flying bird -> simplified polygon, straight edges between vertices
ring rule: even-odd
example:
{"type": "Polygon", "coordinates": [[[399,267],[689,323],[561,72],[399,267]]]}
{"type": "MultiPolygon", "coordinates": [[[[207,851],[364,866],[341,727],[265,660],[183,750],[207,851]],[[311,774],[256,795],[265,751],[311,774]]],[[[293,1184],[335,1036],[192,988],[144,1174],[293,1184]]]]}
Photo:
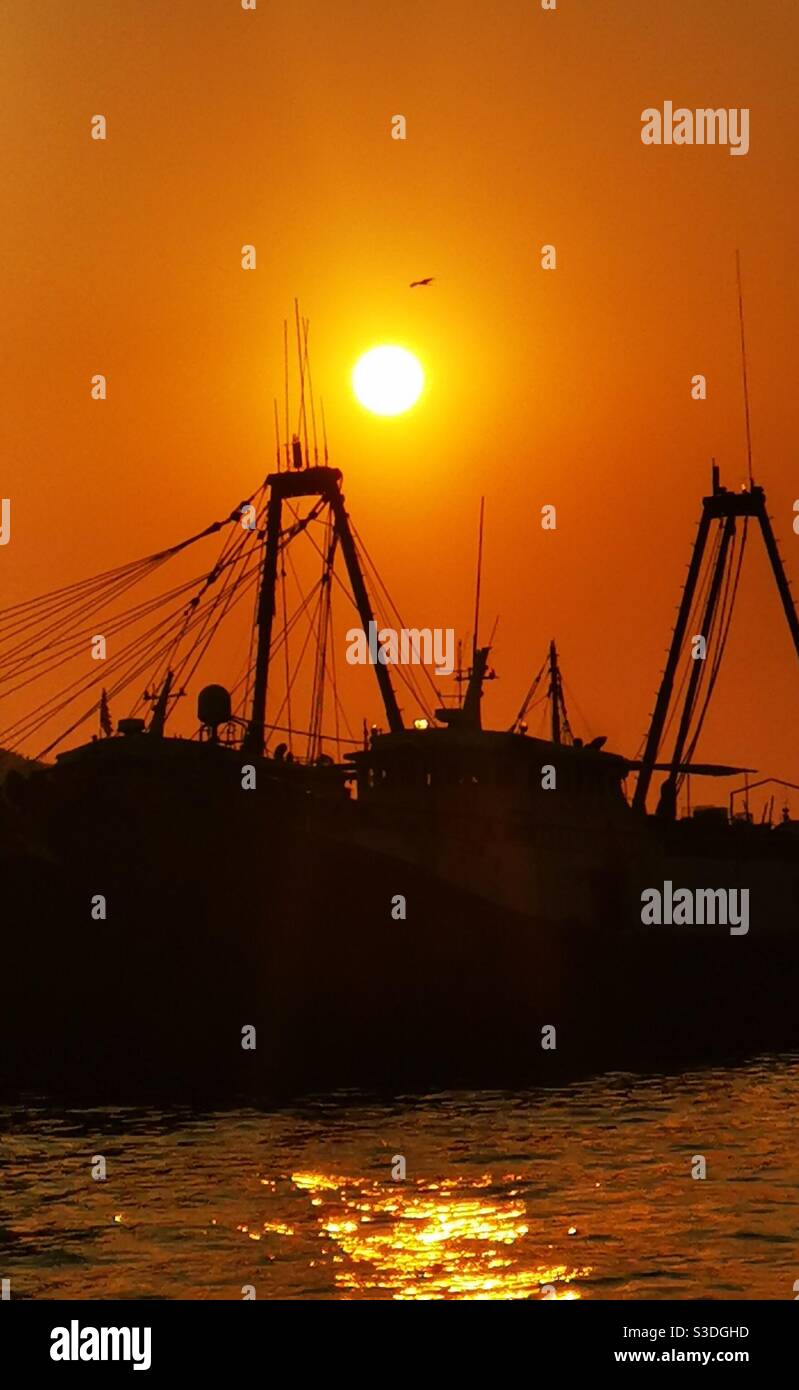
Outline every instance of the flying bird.
{"type": "Polygon", "coordinates": [[[427,277],[411,283],[410,288],[427,286],[434,282],[435,277],[427,277]]]}

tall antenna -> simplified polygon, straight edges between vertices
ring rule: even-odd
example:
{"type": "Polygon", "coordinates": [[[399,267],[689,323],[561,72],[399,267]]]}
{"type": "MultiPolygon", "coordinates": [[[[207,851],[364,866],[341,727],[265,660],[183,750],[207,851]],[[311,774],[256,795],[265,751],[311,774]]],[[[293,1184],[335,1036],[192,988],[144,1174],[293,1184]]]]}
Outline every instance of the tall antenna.
{"type": "Polygon", "coordinates": [[[320,408],[323,439],[324,461],[326,467],[328,464],[328,445],[326,427],[325,415],[323,398],[320,395],[320,408]]]}
{"type": "Polygon", "coordinates": [[[297,298],[295,298],[295,318],[297,353],[300,383],[300,408],[298,420],[297,437],[304,442],[304,455],[305,467],[309,466],[308,435],[305,396],[305,369],[301,333],[299,307],[297,298]]]}
{"type": "Polygon", "coordinates": [[[475,609],[473,636],[473,661],[476,656],[478,641],[478,635],[481,583],[483,538],[484,518],[484,505],[485,499],[481,496],[479,530],[475,609]]]}
{"type": "Polygon", "coordinates": [[[311,414],[314,457],[314,465],[318,465],[318,454],[316,420],[308,342],[309,334],[309,322],[308,318],[303,318],[304,372],[308,380],[311,414]]]}
{"type": "Polygon", "coordinates": [[[289,414],[289,392],[288,369],[288,322],[284,318],[284,441],[286,470],[290,468],[290,459],[289,455],[290,443],[289,414]]]}
{"type": "Polygon", "coordinates": [[[752,456],[747,364],[745,340],[742,288],[740,260],[740,252],[736,248],[736,262],[739,314],[741,345],[741,350],[745,414],[748,478],[750,489],[753,485],[752,464],[752,456]]]}

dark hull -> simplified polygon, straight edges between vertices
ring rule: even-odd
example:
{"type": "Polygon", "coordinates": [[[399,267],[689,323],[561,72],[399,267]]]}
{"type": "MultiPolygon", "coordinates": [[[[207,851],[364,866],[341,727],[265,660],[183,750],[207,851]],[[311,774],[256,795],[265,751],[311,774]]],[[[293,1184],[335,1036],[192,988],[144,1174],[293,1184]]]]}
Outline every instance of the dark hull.
{"type": "Polygon", "coordinates": [[[331,837],[318,822],[306,826],[275,808],[267,837],[234,843],[241,826],[192,842],[180,827],[159,839],[160,853],[144,853],[153,836],[132,837],[122,853],[118,839],[61,860],[15,849],[3,866],[6,924],[0,1006],[0,1089],[36,1088],[110,1099],[166,1094],[185,1100],[279,1099],[305,1091],[358,1086],[385,1091],[469,1086],[502,1087],[552,1083],[606,1069],[649,1069],[799,1047],[795,984],[799,971],[796,933],[760,931],[734,940],[721,928],[630,928],[626,922],[597,929],[526,918],[443,883],[422,870],[331,837]],[[89,903],[101,891],[108,901],[107,920],[92,921],[89,903]],[[242,1027],[256,1026],[256,1050],[241,1047],[242,1027]],[[393,920],[392,898],[406,898],[407,920],[393,920]],[[557,1048],[542,1049],[542,1029],[555,1026],[557,1048]]]}

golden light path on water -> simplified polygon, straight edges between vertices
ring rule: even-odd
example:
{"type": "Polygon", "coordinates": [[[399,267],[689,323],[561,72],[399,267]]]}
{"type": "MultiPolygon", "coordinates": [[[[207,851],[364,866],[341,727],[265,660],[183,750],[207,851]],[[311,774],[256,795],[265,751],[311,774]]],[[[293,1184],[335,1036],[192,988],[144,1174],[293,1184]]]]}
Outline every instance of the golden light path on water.
{"type": "Polygon", "coordinates": [[[61,1108],[43,1099],[0,1107],[4,1191],[8,1198],[0,1240],[13,1298],[138,1299],[544,1300],[793,1298],[799,1251],[799,1171],[795,1117],[799,1057],[768,1057],[737,1067],[640,1078],[620,1074],[560,1088],[524,1093],[456,1093],[385,1101],[357,1096],[312,1099],[287,1109],[200,1112],[183,1107],[61,1108]],[[94,1182],[86,1155],[106,1155],[108,1180],[94,1182]],[[692,1180],[695,1154],[708,1157],[707,1181],[692,1180]]]}
{"type": "MultiPolygon", "coordinates": [[[[291,1182],[316,1210],[316,1221],[321,1237],[332,1243],[335,1285],[345,1295],[388,1295],[398,1300],[473,1299],[576,1299],[581,1295],[572,1283],[591,1274],[590,1268],[568,1265],[532,1254],[526,1204],[513,1187],[514,1174],[504,1174],[496,1187],[492,1177],[430,1181],[381,1183],[323,1172],[293,1172],[291,1182]],[[507,1195],[496,1195],[500,1183],[507,1195]]],[[[266,1221],[260,1229],[239,1225],[238,1230],[257,1241],[263,1233],[292,1236],[294,1229],[266,1221]]],[[[274,1182],[262,1181],[274,1190],[274,1182]]]]}

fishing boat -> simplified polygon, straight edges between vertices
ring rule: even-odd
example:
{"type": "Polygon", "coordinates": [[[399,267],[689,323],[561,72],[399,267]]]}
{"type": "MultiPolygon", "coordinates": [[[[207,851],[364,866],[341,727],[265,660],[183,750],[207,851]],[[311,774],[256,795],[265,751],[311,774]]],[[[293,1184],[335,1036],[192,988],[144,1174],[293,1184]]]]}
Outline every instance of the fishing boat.
{"type": "Polygon", "coordinates": [[[374,593],[387,593],[346,510],[341,471],[310,457],[296,435],[258,491],[196,535],[152,556],[0,613],[2,681],[9,688],[58,666],[73,649],[69,618],[113,609],[114,602],[199,541],[224,533],[221,552],[206,572],[106,618],[107,632],[135,634],[109,661],[19,718],[3,736],[25,744],[61,710],[91,697],[65,734],[97,717],[98,734],[48,760],[65,735],[50,740],[27,777],[13,770],[3,784],[1,872],[6,906],[0,1085],[104,1086],[277,1094],[324,1086],[434,1086],[527,1083],[608,1068],[668,1064],[799,1044],[795,989],[799,966],[797,825],[700,809],[678,817],[678,791],[687,776],[747,776],[749,770],[695,762],[695,749],[724,648],[750,521],[760,527],[798,654],[799,625],[760,487],[728,493],[714,468],[644,752],[634,760],[572,734],[554,642],[509,729],[484,728],[483,699],[491,647],[475,641],[457,700],[406,721],[393,678],[415,676],[380,660],[373,667],[383,718],[345,753],[324,731],[331,597],[339,559],[364,634],[377,623],[374,593]],[[285,601],[285,552],[299,537],[309,537],[320,559],[310,720],[302,757],[286,741],[285,702],[270,714],[271,677],[294,621],[285,601]],[[199,688],[195,737],[172,736],[166,726],[219,626],[248,593],[253,599],[253,651],[239,684],[199,688]],[[689,634],[717,639],[704,658],[689,665],[671,756],[658,761],[689,634]],[[548,738],[530,736],[526,712],[543,690],[551,712],[548,738]],[[113,729],[109,708],[127,688],[136,691],[133,708],[113,729]],[[646,809],[651,779],[665,773],[656,812],[646,809]]]}

